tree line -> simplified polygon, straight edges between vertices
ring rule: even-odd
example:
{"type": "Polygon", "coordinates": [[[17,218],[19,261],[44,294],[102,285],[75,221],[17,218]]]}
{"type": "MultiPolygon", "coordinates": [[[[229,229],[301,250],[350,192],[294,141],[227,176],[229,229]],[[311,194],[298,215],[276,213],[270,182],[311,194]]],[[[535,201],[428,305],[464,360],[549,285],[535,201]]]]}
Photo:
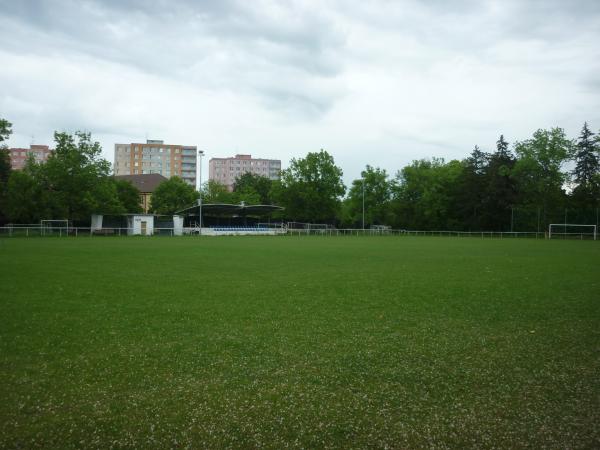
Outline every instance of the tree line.
{"type": "MultiPolygon", "coordinates": [[[[101,157],[101,148],[99,142],[93,142],[89,133],[78,132],[73,135],[56,132],[54,136],[56,147],[45,163],[37,163],[32,156],[29,157],[23,170],[11,170],[9,153],[4,145],[0,150],[0,215],[4,222],[36,224],[43,219],[68,219],[77,224],[88,224],[92,213],[117,214],[140,211],[139,191],[128,182],[111,177],[111,164],[101,157]]],[[[11,124],[4,119],[0,123],[0,143],[8,138],[11,132],[11,124]]]]}
{"type": "MultiPolygon", "coordinates": [[[[441,158],[418,159],[391,175],[384,169],[368,165],[348,188],[344,185],[342,170],[327,151],[309,152],[304,158],[293,158],[278,181],[250,173],[244,173],[237,179],[232,192],[215,181],[204,182],[200,193],[176,176],[160,184],[152,196],[151,211],[160,214],[171,214],[196,202],[200,195],[205,203],[277,204],[285,208],[275,219],[300,222],[324,223],[340,227],[356,228],[385,225],[403,229],[484,231],[539,231],[547,229],[547,223],[566,223],[597,224],[600,205],[600,139],[585,123],[578,138],[569,139],[562,128],[539,129],[528,139],[510,144],[503,135],[499,136],[495,148],[487,151],[476,146],[465,159],[447,161],[441,158]]],[[[45,164],[38,164],[30,158],[23,171],[11,171],[6,151],[0,151],[0,213],[10,221],[36,223],[43,218],[68,219],[87,222],[92,213],[116,214],[126,212],[139,212],[138,191],[128,182],[117,180],[111,176],[110,163],[100,157],[101,147],[87,133],[55,133],[56,149],[45,164]]],[[[10,135],[10,124],[2,120],[0,139],[4,140],[10,135]]]]}

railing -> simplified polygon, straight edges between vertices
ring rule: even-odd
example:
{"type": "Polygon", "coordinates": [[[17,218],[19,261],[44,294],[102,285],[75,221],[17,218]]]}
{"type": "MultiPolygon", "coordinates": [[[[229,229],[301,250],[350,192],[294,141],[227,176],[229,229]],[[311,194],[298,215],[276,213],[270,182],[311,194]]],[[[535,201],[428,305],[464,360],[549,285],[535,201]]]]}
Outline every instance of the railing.
{"type": "Polygon", "coordinates": [[[177,229],[170,227],[155,227],[145,230],[145,232],[138,228],[118,227],[104,227],[100,228],[82,227],[44,227],[28,224],[22,225],[15,224],[0,227],[0,237],[88,237],[145,235],[148,236],[169,236],[192,235],[214,235],[225,234],[229,231],[239,234],[241,233],[248,234],[255,232],[258,234],[267,234],[270,232],[280,234],[284,231],[281,227],[274,228],[258,227],[203,227],[201,230],[198,226],[190,227],[185,227],[177,229]]]}
{"type": "Polygon", "coordinates": [[[423,236],[446,237],[465,237],[488,238],[530,238],[537,239],[545,237],[545,233],[535,232],[490,232],[486,231],[482,232],[460,231],[431,231],[409,230],[377,229],[298,229],[288,228],[288,234],[294,236],[310,235],[313,236],[423,236]]]}
{"type": "MultiPolygon", "coordinates": [[[[430,231],[379,229],[300,229],[277,227],[203,227],[201,231],[199,227],[185,227],[178,229],[167,227],[155,227],[144,234],[148,236],[208,235],[213,236],[231,234],[253,234],[260,235],[273,234],[293,236],[329,236],[333,237],[346,236],[417,236],[498,239],[511,239],[518,238],[543,239],[549,237],[543,232],[493,232],[485,231],[481,232],[467,231],[430,231]]],[[[0,227],[0,237],[92,237],[141,235],[141,230],[137,229],[135,234],[133,228],[121,227],[104,227],[100,229],[95,229],[88,227],[44,227],[29,225],[19,225],[15,224],[0,227]]],[[[552,239],[593,239],[593,235],[589,233],[552,233],[552,239]]]]}

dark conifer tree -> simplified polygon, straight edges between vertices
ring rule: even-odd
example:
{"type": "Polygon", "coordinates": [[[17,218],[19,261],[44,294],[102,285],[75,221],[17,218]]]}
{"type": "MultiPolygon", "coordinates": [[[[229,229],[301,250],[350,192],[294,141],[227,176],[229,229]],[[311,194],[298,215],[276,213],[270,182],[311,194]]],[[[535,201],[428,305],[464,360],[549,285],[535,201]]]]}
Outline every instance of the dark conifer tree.
{"type": "Polygon", "coordinates": [[[516,187],[514,181],[511,177],[511,172],[515,164],[515,159],[504,136],[500,135],[497,143],[497,151],[490,156],[488,162],[485,172],[486,183],[485,188],[482,211],[482,225],[484,229],[493,230],[506,230],[510,229],[510,211],[516,200],[516,187]]]}
{"type": "Polygon", "coordinates": [[[504,136],[501,134],[497,142],[496,141],[497,150],[496,155],[501,159],[508,160],[512,158],[512,155],[509,149],[509,143],[505,141],[504,136]]]}
{"type": "Polygon", "coordinates": [[[454,208],[457,212],[463,224],[462,228],[473,231],[478,231],[482,229],[481,220],[483,202],[486,195],[485,173],[490,155],[485,153],[476,145],[470,155],[464,162],[464,168],[461,176],[458,182],[456,199],[457,203],[454,208]]]}
{"type": "Polygon", "coordinates": [[[597,140],[594,138],[594,134],[589,130],[587,122],[585,122],[576,145],[575,161],[576,165],[573,172],[574,180],[578,185],[586,187],[593,183],[600,172],[600,166],[598,158],[598,153],[599,149],[597,140]]]}

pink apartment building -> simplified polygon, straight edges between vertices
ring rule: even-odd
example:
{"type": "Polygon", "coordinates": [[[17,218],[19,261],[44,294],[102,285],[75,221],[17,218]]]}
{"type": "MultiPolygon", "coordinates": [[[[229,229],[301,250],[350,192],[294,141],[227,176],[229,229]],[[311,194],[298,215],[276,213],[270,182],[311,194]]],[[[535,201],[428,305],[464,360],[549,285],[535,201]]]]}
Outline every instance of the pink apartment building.
{"type": "Polygon", "coordinates": [[[251,155],[238,154],[234,157],[222,158],[211,158],[209,162],[209,179],[224,185],[231,191],[238,177],[247,172],[266,177],[272,180],[277,180],[280,178],[281,164],[281,160],[272,160],[268,159],[252,158],[251,155]]]}
{"type": "Polygon", "coordinates": [[[24,168],[26,160],[31,153],[37,163],[44,162],[47,160],[52,151],[47,145],[35,145],[31,144],[29,149],[25,148],[8,148],[11,162],[11,166],[13,170],[20,170],[24,168]]]}

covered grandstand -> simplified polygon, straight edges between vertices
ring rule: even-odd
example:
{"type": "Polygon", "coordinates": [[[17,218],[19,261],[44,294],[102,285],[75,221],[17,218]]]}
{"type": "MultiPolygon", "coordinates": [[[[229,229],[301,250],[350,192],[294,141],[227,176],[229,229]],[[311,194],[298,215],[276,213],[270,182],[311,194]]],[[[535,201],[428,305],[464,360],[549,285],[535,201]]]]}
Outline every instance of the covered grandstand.
{"type": "Polygon", "coordinates": [[[247,205],[242,202],[241,204],[212,203],[199,205],[193,205],[176,212],[184,221],[184,227],[189,230],[202,230],[203,233],[216,235],[229,234],[274,234],[273,230],[282,229],[282,224],[272,219],[275,213],[283,211],[283,207],[272,205],[247,205]],[[200,209],[203,215],[200,221],[200,209]]]}

